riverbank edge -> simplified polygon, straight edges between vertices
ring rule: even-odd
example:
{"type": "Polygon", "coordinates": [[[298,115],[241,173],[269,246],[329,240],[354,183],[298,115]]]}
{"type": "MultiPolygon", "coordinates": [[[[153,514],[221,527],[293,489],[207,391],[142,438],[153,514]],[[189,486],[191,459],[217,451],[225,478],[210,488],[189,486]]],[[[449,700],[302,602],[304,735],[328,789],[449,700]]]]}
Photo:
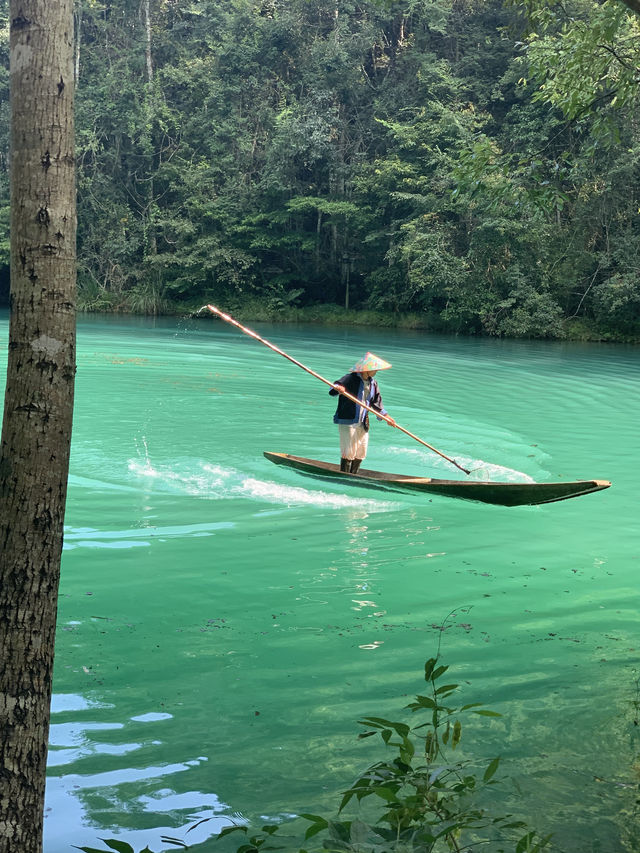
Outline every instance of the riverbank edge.
{"type": "MultiPolygon", "coordinates": [[[[348,308],[331,303],[299,307],[275,300],[225,298],[221,300],[213,300],[217,307],[243,321],[311,324],[353,327],[364,326],[382,328],[416,330],[465,337],[492,337],[471,331],[447,329],[438,324],[434,317],[425,313],[411,312],[385,312],[362,308],[348,308]]],[[[147,300],[106,299],[90,300],[79,294],[77,314],[125,315],[155,317],[159,316],[194,317],[203,306],[192,302],[175,302],[162,298],[147,300]]],[[[531,339],[640,345],[640,331],[636,334],[627,334],[619,330],[601,327],[594,321],[583,318],[566,318],[562,325],[563,332],[561,336],[540,338],[533,336],[513,337],[514,340],[531,339]]],[[[1,300],[0,309],[10,310],[8,304],[1,300]]]]}
{"type": "MultiPolygon", "coordinates": [[[[452,330],[439,327],[429,315],[415,312],[399,313],[384,312],[367,309],[347,309],[335,304],[327,304],[299,307],[254,299],[250,300],[224,300],[215,306],[244,322],[267,322],[312,324],[353,327],[362,326],[426,331],[441,334],[451,334],[466,337],[484,337],[473,332],[452,330]]],[[[628,335],[616,330],[605,329],[588,320],[569,317],[563,322],[563,335],[548,340],[634,344],[640,344],[640,335],[628,335]]],[[[87,313],[144,315],[149,316],[196,316],[204,306],[187,303],[167,303],[154,306],[154,310],[135,310],[132,306],[120,305],[117,309],[102,307],[97,309],[83,306],[79,310],[87,313]]],[[[205,311],[200,316],[213,316],[205,311]]]]}

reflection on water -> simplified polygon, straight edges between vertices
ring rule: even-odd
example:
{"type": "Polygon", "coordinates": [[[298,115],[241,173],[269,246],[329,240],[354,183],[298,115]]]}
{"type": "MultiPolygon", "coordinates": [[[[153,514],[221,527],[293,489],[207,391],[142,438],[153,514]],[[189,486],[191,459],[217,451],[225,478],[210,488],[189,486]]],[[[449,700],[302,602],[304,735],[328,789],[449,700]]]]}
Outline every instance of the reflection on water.
{"type": "MultiPolygon", "coordinates": [[[[504,716],[466,723],[464,750],[478,762],[500,754],[508,782],[493,789],[496,811],[517,813],[555,836],[558,846],[569,853],[635,851],[631,819],[637,730],[632,715],[638,672],[638,567],[640,563],[634,472],[640,404],[637,392],[637,349],[564,343],[459,340],[420,333],[299,327],[261,327],[257,331],[327,375],[341,375],[364,348],[383,351],[395,367],[384,376],[384,403],[399,423],[473,470],[473,478],[507,481],[605,478],[614,481],[609,491],[544,507],[503,508],[427,496],[389,495],[307,479],[264,460],[263,449],[329,460],[338,456],[332,403],[323,386],[236,333],[213,323],[90,318],[79,327],[79,366],[60,599],[44,853],[58,853],[116,835],[138,848],[173,849],[161,836],[201,842],[232,820],[260,823],[289,813],[334,811],[339,792],[374,758],[370,745],[357,740],[357,720],[369,714],[403,716],[402,708],[423,686],[423,664],[439,647],[465,702],[481,702],[504,716]],[[213,818],[185,837],[186,830],[203,817],[213,818]]],[[[463,477],[450,464],[386,425],[373,423],[367,468],[442,478],[463,477]]]]}
{"type": "Polygon", "coordinates": [[[185,538],[192,536],[212,536],[212,531],[228,529],[234,527],[234,523],[228,522],[219,523],[206,523],[191,525],[164,526],[158,527],[146,525],[139,529],[133,529],[114,531],[101,530],[90,528],[65,528],[64,539],[64,550],[72,550],[78,548],[125,548],[150,546],[152,538],[158,538],[165,539],[170,537],[185,538]]]}
{"type": "Polygon", "coordinates": [[[45,805],[47,848],[55,850],[70,850],[70,844],[96,844],[99,835],[107,833],[140,849],[149,845],[156,850],[175,849],[175,845],[163,844],[162,837],[169,836],[180,839],[188,834],[190,843],[200,843],[218,832],[226,825],[244,822],[241,815],[232,812],[215,794],[196,791],[177,792],[170,787],[172,778],[200,766],[208,758],[201,756],[180,763],[137,766],[134,752],[162,748],[162,731],[139,724],[158,723],[172,718],[170,714],[153,713],[141,714],[124,723],[109,723],[92,721],[56,722],[58,714],[90,710],[92,706],[81,696],[56,696],[53,703],[48,764],[50,768],[65,767],[64,775],[50,774],[45,805]],[[120,768],[87,773],[82,771],[87,764],[94,767],[108,756],[125,756],[129,756],[120,768]],[[114,743],[104,742],[106,732],[117,733],[114,743]],[[134,829],[149,822],[149,816],[153,817],[153,829],[134,829]],[[121,738],[131,737],[135,732],[140,739],[135,742],[123,742],[121,738]],[[65,821],[53,819],[64,812],[65,821]],[[171,824],[162,825],[168,816],[171,824]]]}

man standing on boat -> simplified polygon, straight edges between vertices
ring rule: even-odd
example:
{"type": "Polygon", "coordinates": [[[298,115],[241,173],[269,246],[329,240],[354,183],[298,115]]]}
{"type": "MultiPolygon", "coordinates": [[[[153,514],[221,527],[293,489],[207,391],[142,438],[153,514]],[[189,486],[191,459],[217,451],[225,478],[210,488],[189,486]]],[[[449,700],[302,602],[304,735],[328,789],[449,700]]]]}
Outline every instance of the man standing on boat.
{"type": "Polygon", "coordinates": [[[391,364],[368,352],[352,367],[351,372],[339,379],[329,391],[332,396],[340,395],[333,421],[338,425],[340,440],[340,471],[355,474],[366,456],[368,444],[369,419],[367,410],[347,397],[342,395],[345,391],[382,415],[391,426],[395,426],[395,422],[384,409],[378,385],[374,377],[377,371],[391,368],[391,364]]]}

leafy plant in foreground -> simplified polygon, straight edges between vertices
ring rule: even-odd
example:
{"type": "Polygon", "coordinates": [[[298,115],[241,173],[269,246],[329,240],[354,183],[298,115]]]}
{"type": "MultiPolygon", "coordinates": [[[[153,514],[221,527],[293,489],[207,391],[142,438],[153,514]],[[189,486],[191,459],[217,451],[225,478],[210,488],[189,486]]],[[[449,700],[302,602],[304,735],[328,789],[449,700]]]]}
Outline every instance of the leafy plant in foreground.
{"type": "MultiPolygon", "coordinates": [[[[495,757],[478,777],[468,761],[452,761],[448,755],[460,744],[463,728],[457,715],[467,712],[486,717],[502,716],[475,703],[456,708],[449,705],[449,698],[459,688],[457,684],[439,684],[448,669],[437,657],[426,661],[424,675],[430,695],[419,695],[406,708],[427,718],[414,726],[374,716],[359,721],[366,729],[358,738],[380,736],[386,746],[394,749],[394,756],[371,765],[342,796],[336,819],[312,814],[300,815],[309,824],[304,835],[304,842],[322,835],[322,850],[344,853],[430,853],[471,851],[480,845],[494,853],[511,850],[515,853],[538,853],[549,846],[550,836],[541,836],[510,815],[494,817],[476,803],[478,793],[494,784],[500,760],[495,757]],[[370,809],[359,809],[359,817],[344,820],[341,816],[347,807],[371,798],[369,805],[382,805],[382,812],[369,819],[370,809]]],[[[257,832],[246,826],[233,825],[225,828],[215,837],[220,839],[234,832],[242,832],[247,840],[237,848],[237,853],[258,853],[262,850],[291,849],[291,843],[273,844],[279,826],[267,825],[257,832]]],[[[127,843],[110,839],[103,842],[118,853],[135,853],[127,843]]],[[[163,838],[162,842],[184,848],[186,843],[177,839],[163,838]]],[[[106,853],[95,848],[80,847],[86,853],[106,853]]],[[[300,847],[298,853],[309,853],[309,848],[300,847]]],[[[189,830],[206,822],[208,817],[189,830]]],[[[140,853],[153,853],[147,848],[140,853]]]]}
{"type": "MultiPolygon", "coordinates": [[[[432,658],[425,663],[425,680],[430,686],[430,696],[419,695],[408,707],[412,712],[426,714],[428,720],[412,727],[402,722],[394,722],[378,717],[368,717],[359,722],[368,728],[359,738],[379,735],[386,745],[395,748],[396,757],[373,764],[342,797],[339,813],[354,799],[359,802],[372,796],[384,801],[383,811],[372,825],[361,820],[331,821],[312,815],[303,816],[312,822],[306,833],[306,839],[324,830],[328,832],[329,840],[324,842],[324,848],[351,851],[413,850],[424,852],[449,849],[458,853],[473,843],[498,841],[503,831],[525,830],[527,825],[510,817],[493,817],[473,802],[474,796],[481,788],[495,784],[494,777],[499,765],[499,758],[492,759],[480,779],[471,771],[469,762],[452,763],[445,750],[455,750],[461,740],[462,726],[456,714],[466,711],[489,717],[500,717],[496,712],[482,709],[477,703],[451,708],[446,700],[458,689],[456,684],[436,684],[449,668],[438,664],[438,658],[432,658]]],[[[541,838],[534,832],[529,831],[513,842],[516,852],[543,850],[548,844],[549,838],[541,838]]]]}

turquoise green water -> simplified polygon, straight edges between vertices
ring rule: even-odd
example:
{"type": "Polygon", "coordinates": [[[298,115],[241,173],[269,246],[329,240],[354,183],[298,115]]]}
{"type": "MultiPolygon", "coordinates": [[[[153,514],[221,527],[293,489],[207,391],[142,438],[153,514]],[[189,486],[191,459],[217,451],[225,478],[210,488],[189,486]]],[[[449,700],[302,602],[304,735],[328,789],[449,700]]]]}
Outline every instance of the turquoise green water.
{"type": "MultiPolygon", "coordinates": [[[[640,413],[637,347],[460,339],[415,333],[256,324],[262,335],[331,380],[340,377],[367,348],[394,363],[379,377],[385,405],[399,423],[486,478],[539,480],[605,478],[615,483],[609,491],[542,507],[499,508],[449,499],[404,496],[317,482],[267,462],[263,449],[333,460],[338,456],[333,402],[323,384],[220,321],[80,319],[76,408],[57,641],[45,852],[58,853],[114,835],[156,851],[176,848],[160,842],[161,835],[180,836],[199,818],[214,817],[186,838],[203,841],[232,818],[259,821],[328,808],[357,772],[376,757],[372,741],[357,742],[357,719],[366,714],[401,714],[400,709],[421,687],[421,667],[442,639],[442,655],[467,702],[482,701],[505,716],[498,720],[468,722],[464,730],[465,755],[483,760],[501,754],[504,783],[495,790],[497,811],[514,811],[555,836],[566,851],[621,851],[638,845],[633,826],[636,685],[639,651],[637,436],[640,413]]],[[[444,461],[386,424],[372,424],[368,468],[449,478],[459,474],[444,461]]],[[[2,382],[6,363],[7,314],[0,316],[2,382]]]]}

